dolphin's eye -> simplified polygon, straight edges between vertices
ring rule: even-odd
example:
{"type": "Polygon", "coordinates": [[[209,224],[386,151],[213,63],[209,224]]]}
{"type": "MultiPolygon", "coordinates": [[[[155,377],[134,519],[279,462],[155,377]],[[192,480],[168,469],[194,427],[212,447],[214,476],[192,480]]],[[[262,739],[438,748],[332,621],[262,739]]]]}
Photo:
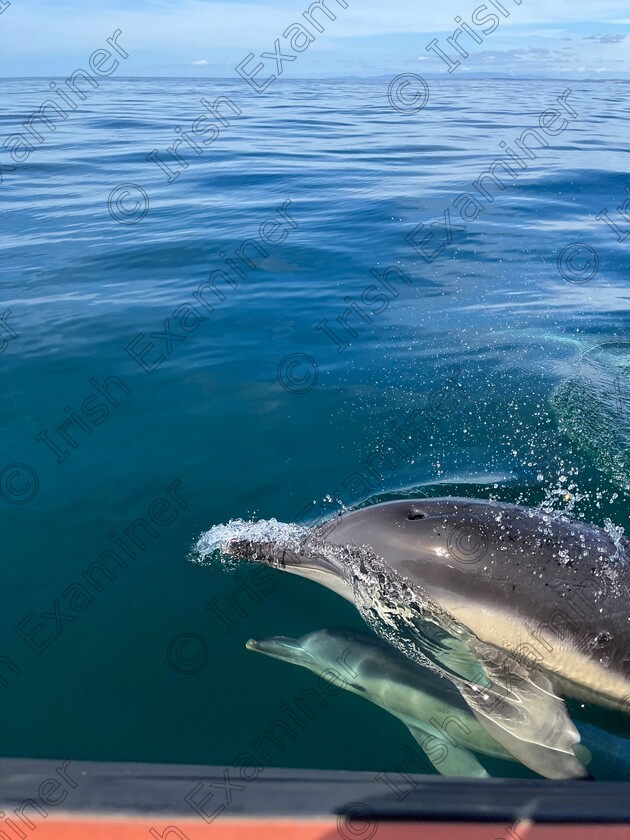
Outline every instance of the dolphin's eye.
{"type": "Polygon", "coordinates": [[[425,518],[425,514],[421,512],[416,510],[413,510],[409,512],[407,516],[408,520],[419,520],[425,518]]]}

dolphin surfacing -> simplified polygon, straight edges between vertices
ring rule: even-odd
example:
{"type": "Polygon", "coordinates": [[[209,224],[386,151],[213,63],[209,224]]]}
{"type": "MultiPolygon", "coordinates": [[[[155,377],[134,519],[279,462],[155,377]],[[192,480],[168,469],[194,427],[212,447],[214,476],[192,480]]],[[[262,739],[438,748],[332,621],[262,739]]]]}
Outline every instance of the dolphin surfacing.
{"type": "Polygon", "coordinates": [[[296,547],[236,540],[225,548],[236,557],[265,563],[317,581],[354,603],[373,628],[407,655],[449,677],[491,735],[532,770],[556,778],[584,775],[572,749],[580,737],[568,716],[562,697],[572,697],[615,709],[630,695],[630,622],[628,572],[630,565],[630,542],[622,536],[563,517],[552,517],[536,509],[463,498],[438,498],[382,503],[347,513],[307,532],[296,547]]]}

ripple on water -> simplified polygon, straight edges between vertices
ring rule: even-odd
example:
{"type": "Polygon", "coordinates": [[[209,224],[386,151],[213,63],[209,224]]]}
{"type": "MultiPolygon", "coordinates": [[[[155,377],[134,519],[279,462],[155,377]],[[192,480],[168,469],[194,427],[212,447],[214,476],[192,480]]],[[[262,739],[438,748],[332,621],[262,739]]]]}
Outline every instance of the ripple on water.
{"type": "Polygon", "coordinates": [[[615,341],[598,344],[581,355],[576,366],[576,375],[563,381],[555,390],[551,402],[560,427],[565,434],[590,457],[597,468],[615,481],[626,491],[630,490],[630,341],[615,341]]]}

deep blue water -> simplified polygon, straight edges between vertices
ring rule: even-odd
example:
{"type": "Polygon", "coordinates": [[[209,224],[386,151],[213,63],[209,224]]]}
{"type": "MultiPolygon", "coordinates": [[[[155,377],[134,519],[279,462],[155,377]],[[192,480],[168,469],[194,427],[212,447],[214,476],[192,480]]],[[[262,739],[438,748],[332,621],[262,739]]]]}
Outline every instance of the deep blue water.
{"type": "MultiPolygon", "coordinates": [[[[424,110],[403,115],[388,104],[387,81],[286,82],[259,98],[239,80],[107,80],[53,132],[40,125],[43,139],[2,181],[2,311],[11,310],[0,330],[2,576],[3,755],[230,764],[314,678],[305,671],[249,654],[243,645],[250,636],[297,635],[326,626],[362,626],[350,606],[309,582],[268,572],[265,579],[193,565],[187,556],[199,532],[233,517],[307,518],[328,498],[349,504],[368,496],[459,494],[571,508],[590,522],[628,527],[630,374],[628,247],[597,215],[604,209],[624,227],[616,208],[626,199],[629,85],[562,81],[434,81],[424,110]],[[471,183],[525,131],[571,87],[565,127],[531,158],[484,199],[471,183]],[[217,96],[228,96],[242,113],[221,110],[228,122],[202,154],[182,145],[179,164],[165,151],[217,96]],[[404,426],[413,414],[422,432],[414,454],[403,456],[388,447],[393,423],[404,426]],[[482,209],[465,227],[452,202],[474,192],[482,209]],[[113,207],[134,224],[123,224],[107,212],[111,193],[126,183],[142,188],[113,207]],[[85,572],[103,552],[117,550],[125,569],[108,556],[113,579],[85,572]],[[427,254],[446,246],[430,263],[405,239],[422,222],[427,254]],[[452,408],[435,424],[423,419],[436,393],[452,408]],[[388,268],[392,290],[376,300],[369,288],[388,268]],[[136,521],[134,558],[115,542],[136,521]],[[252,263],[226,263],[248,239],[269,255],[245,246],[252,263]],[[155,148],[179,175],[172,183],[149,155],[155,148]],[[587,263],[597,259],[598,272],[586,283],[587,263]],[[337,340],[316,329],[325,320],[337,340]],[[106,398],[96,388],[110,378],[106,398]]],[[[340,695],[269,762],[286,766],[368,768],[397,767],[409,738],[400,724],[356,697],[340,695]]],[[[50,95],[48,80],[2,80],[0,127],[5,139],[50,95]]],[[[3,148],[0,167],[12,164],[3,148]]]]}

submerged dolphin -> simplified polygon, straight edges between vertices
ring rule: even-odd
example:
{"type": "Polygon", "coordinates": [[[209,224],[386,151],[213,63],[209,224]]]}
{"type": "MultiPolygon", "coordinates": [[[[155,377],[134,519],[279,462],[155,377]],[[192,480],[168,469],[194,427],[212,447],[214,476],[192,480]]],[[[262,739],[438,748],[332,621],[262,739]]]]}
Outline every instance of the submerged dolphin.
{"type": "Polygon", "coordinates": [[[260,542],[237,538],[228,542],[224,550],[238,558],[262,562],[319,582],[354,603],[374,628],[413,659],[429,664],[453,681],[479,719],[495,738],[523,763],[543,775],[559,778],[584,775],[572,749],[580,739],[560,697],[572,697],[616,709],[630,696],[630,615],[627,571],[630,563],[630,541],[595,527],[522,507],[470,499],[440,498],[383,503],[348,513],[282,545],[282,541],[260,542]]]}
{"type": "MultiPolygon", "coordinates": [[[[441,775],[483,778],[489,775],[471,752],[514,762],[513,756],[488,735],[449,681],[439,677],[430,669],[417,665],[391,646],[374,637],[345,631],[320,630],[295,639],[280,636],[248,641],[246,646],[250,650],[307,668],[322,678],[332,680],[346,690],[365,698],[396,717],[405,724],[432,764],[441,775]]],[[[575,752],[596,780],[630,780],[630,741],[613,736],[595,726],[581,722],[578,727],[585,745],[576,745],[575,752]]],[[[511,776],[508,765],[501,770],[501,775],[511,776]]]]}
{"type": "Polygon", "coordinates": [[[274,637],[246,642],[248,649],[307,668],[320,676],[331,675],[340,680],[343,688],[367,699],[389,712],[403,722],[437,771],[445,776],[486,777],[490,775],[470,751],[513,761],[511,755],[494,740],[472,714],[459,693],[450,682],[406,658],[394,648],[378,640],[352,633],[337,633],[321,630],[296,639],[274,637]]]}

